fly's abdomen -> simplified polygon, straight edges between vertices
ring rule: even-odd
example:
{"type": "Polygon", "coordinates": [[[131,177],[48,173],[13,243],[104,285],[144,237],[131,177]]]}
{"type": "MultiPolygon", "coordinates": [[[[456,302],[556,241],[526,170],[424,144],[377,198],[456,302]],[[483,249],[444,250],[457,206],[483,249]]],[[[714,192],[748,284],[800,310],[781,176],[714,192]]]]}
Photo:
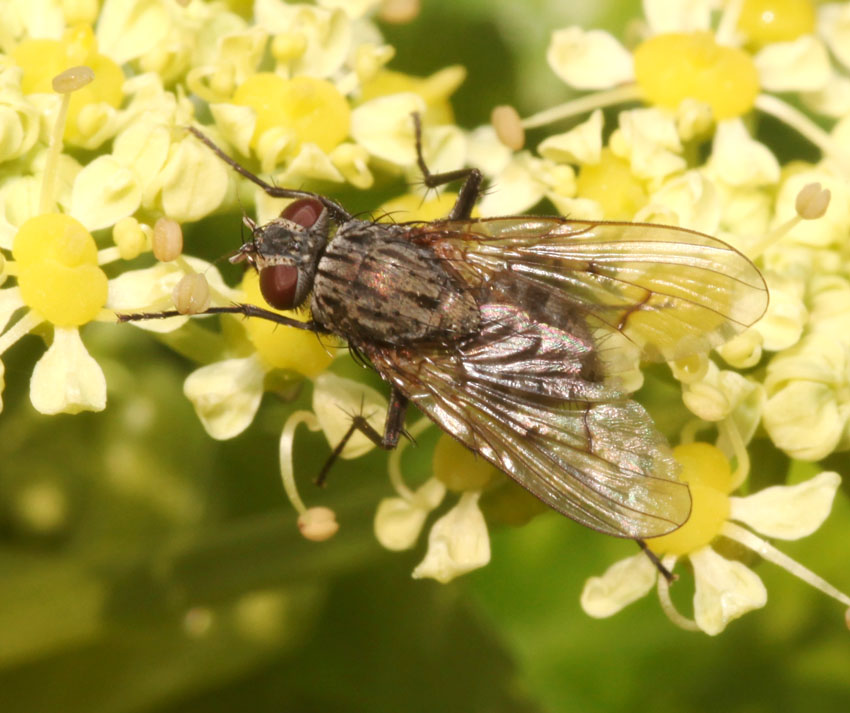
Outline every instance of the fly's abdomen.
{"type": "Polygon", "coordinates": [[[429,250],[406,241],[394,227],[353,221],[341,227],[326,249],[317,269],[311,306],[313,318],[341,336],[354,342],[373,341],[396,345],[422,341],[454,342],[474,332],[480,320],[478,307],[471,293],[461,288],[445,270],[440,260],[429,250]]]}

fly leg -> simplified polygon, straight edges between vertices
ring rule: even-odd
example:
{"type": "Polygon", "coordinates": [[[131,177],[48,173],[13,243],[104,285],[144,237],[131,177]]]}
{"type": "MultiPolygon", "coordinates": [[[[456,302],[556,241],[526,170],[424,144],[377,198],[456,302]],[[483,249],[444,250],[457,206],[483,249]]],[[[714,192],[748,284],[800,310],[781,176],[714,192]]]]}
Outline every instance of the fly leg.
{"type": "Polygon", "coordinates": [[[270,197],[283,198],[307,198],[317,200],[325,207],[332,218],[339,223],[351,220],[352,216],[337,202],[325,196],[307,191],[288,189],[271,185],[239,164],[218,147],[215,143],[199,130],[190,126],[188,130],[234,170],[263,189],[270,197]]]}
{"type": "Polygon", "coordinates": [[[641,539],[635,539],[636,542],[641,548],[652,563],[658,570],[661,575],[665,578],[668,584],[672,584],[678,577],[665,567],[656,554],[651,550],[649,548],[645,541],[641,539]]]}
{"type": "Polygon", "coordinates": [[[360,431],[377,446],[385,450],[392,450],[397,446],[399,438],[403,430],[403,426],[408,400],[401,392],[394,388],[391,392],[383,434],[381,434],[370,425],[362,413],[353,417],[350,427],[335,448],[322,468],[314,483],[320,487],[324,485],[330,468],[339,457],[347,443],[356,431],[360,431]]]}
{"type": "Polygon", "coordinates": [[[425,162],[422,151],[422,136],[421,117],[415,112],[412,116],[414,121],[417,159],[418,165],[423,175],[424,184],[431,189],[453,181],[464,179],[455,204],[447,217],[450,220],[459,220],[470,219],[472,211],[481,193],[481,188],[483,177],[479,169],[475,168],[468,168],[435,174],[431,173],[425,162]]]}
{"type": "MultiPolygon", "coordinates": [[[[239,304],[225,307],[212,307],[191,316],[210,314],[241,314],[246,317],[252,317],[264,319],[286,326],[292,327],[320,334],[329,334],[328,330],[312,320],[304,322],[249,304],[239,304]]],[[[188,316],[175,310],[149,313],[117,314],[118,322],[125,322],[161,319],[178,316],[188,316]]]]}

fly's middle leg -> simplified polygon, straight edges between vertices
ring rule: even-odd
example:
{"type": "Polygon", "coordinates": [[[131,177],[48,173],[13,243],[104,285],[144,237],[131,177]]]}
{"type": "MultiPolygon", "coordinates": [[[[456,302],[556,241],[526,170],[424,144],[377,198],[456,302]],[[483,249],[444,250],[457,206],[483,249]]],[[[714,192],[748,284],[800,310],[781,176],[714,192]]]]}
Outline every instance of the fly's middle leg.
{"type": "Polygon", "coordinates": [[[391,394],[383,434],[371,426],[362,413],[353,417],[351,425],[335,448],[322,468],[315,481],[317,485],[323,486],[330,468],[339,457],[351,437],[358,431],[362,433],[378,447],[387,450],[392,450],[397,446],[399,438],[403,431],[403,424],[409,399],[393,387],[391,394]]]}

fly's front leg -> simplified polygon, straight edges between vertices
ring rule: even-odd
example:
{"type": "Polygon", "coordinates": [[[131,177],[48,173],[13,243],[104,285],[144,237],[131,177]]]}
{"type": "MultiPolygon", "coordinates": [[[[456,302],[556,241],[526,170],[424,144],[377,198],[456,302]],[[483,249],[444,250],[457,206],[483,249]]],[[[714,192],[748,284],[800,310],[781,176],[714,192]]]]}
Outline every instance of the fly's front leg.
{"type": "Polygon", "coordinates": [[[202,312],[189,315],[173,310],[151,313],[116,314],[119,322],[142,321],[156,319],[163,319],[178,316],[196,316],[208,314],[240,314],[246,317],[251,317],[263,319],[279,324],[320,334],[329,334],[328,330],[312,320],[304,322],[249,304],[238,304],[230,306],[211,307],[202,312]]]}
{"type": "Polygon", "coordinates": [[[345,222],[353,218],[340,204],[325,196],[307,191],[288,189],[271,185],[242,166],[218,147],[215,143],[199,130],[189,125],[188,130],[234,170],[263,189],[270,197],[295,199],[306,198],[317,200],[325,207],[332,218],[338,222],[345,222]]]}
{"type": "Polygon", "coordinates": [[[353,417],[350,427],[335,448],[321,470],[315,481],[317,485],[323,486],[332,465],[339,457],[347,443],[357,430],[361,432],[377,446],[385,450],[392,450],[397,446],[399,438],[403,430],[403,426],[408,400],[402,393],[393,387],[391,394],[384,429],[383,435],[373,428],[362,414],[353,417]]]}
{"type": "Polygon", "coordinates": [[[453,181],[465,179],[458,194],[456,202],[448,216],[448,220],[463,220],[471,217],[471,213],[480,196],[483,177],[480,171],[476,168],[469,168],[436,174],[432,174],[428,168],[423,157],[421,117],[415,112],[412,116],[414,121],[417,159],[418,165],[423,175],[424,184],[430,188],[435,188],[453,181]]]}

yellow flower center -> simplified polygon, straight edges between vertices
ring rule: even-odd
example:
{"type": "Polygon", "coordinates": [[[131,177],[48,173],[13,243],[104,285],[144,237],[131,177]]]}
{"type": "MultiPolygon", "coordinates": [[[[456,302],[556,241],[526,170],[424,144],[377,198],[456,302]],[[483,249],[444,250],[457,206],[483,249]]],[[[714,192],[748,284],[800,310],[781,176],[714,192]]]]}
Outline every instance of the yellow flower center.
{"type": "Polygon", "coordinates": [[[82,224],[69,216],[58,214],[46,214],[29,219],[21,227],[14,238],[13,255],[18,264],[18,282],[22,298],[26,304],[55,325],[62,327],[79,326],[93,320],[106,302],[108,279],[97,264],[97,248],[91,235],[82,224]]]}
{"type": "Polygon", "coordinates": [[[647,202],[647,193],[643,184],[631,171],[629,162],[617,156],[609,148],[604,148],[601,153],[599,162],[595,164],[583,164],[580,169],[576,181],[577,196],[594,200],[602,207],[605,218],[611,220],[623,220],[632,219],[637,211],[647,202]]]}
{"type": "Polygon", "coordinates": [[[329,81],[302,76],[287,80],[273,73],[257,73],[248,78],[235,92],[232,101],[236,105],[252,107],[256,114],[256,126],[251,145],[257,147],[260,136],[271,128],[284,128],[291,132],[295,141],[292,148],[293,153],[301,142],[312,142],[325,152],[329,152],[348,136],[350,123],[350,109],[344,96],[329,81]]]}
{"type": "Polygon", "coordinates": [[[682,527],[667,535],[647,540],[648,545],[658,554],[686,555],[710,543],[718,534],[723,523],[729,518],[729,495],[732,485],[732,476],[728,461],[720,450],[708,443],[691,443],[676,447],[672,453],[683,468],[679,477],[689,485],[692,499],[692,509],[689,519],[682,527]]]}
{"type": "Polygon", "coordinates": [[[649,39],[637,47],[634,53],[635,77],[648,103],[675,110],[684,99],[692,98],[710,105],[716,120],[740,117],[752,108],[759,89],[758,75],[752,57],[742,50],[717,44],[712,34],[707,32],[661,34],[649,39]]]}
{"type": "MultiPolygon", "coordinates": [[[[333,359],[333,345],[325,336],[320,340],[314,333],[304,330],[288,328],[260,318],[252,318],[244,322],[248,337],[263,360],[270,367],[295,371],[309,378],[314,378],[328,367],[333,359]]],[[[301,321],[308,321],[309,315],[303,312],[273,310],[265,301],[260,292],[259,278],[255,270],[247,270],[243,279],[242,288],[247,302],[301,321]]]]}
{"type": "Polygon", "coordinates": [[[772,43],[790,41],[814,31],[816,19],[815,9],[811,0],[744,0],[739,17],[738,29],[747,36],[749,42],[757,48],[772,43]]]}
{"type": "Polygon", "coordinates": [[[81,24],[67,30],[61,40],[29,39],[23,40],[12,52],[13,59],[23,69],[22,90],[25,94],[36,93],[54,93],[52,81],[55,76],[74,66],[85,65],[94,71],[94,80],[71,95],[64,137],[69,142],[78,143],[98,127],[80,115],[88,107],[103,102],[116,109],[122,103],[124,76],[120,67],[107,57],[98,53],[95,36],[89,25],[81,24]]]}
{"type": "Polygon", "coordinates": [[[436,444],[432,460],[433,475],[444,484],[450,490],[457,492],[482,489],[494,476],[498,475],[498,470],[482,457],[478,456],[447,434],[442,434],[436,444]]]}

